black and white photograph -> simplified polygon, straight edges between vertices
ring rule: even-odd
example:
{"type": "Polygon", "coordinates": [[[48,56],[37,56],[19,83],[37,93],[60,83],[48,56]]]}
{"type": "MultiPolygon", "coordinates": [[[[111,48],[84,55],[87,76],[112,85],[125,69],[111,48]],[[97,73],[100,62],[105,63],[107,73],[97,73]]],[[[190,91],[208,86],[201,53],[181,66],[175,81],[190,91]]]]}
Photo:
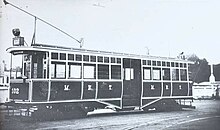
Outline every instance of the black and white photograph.
{"type": "Polygon", "coordinates": [[[220,7],[220,0],[0,0],[0,130],[7,130],[220,130],[220,125],[220,7]]]}

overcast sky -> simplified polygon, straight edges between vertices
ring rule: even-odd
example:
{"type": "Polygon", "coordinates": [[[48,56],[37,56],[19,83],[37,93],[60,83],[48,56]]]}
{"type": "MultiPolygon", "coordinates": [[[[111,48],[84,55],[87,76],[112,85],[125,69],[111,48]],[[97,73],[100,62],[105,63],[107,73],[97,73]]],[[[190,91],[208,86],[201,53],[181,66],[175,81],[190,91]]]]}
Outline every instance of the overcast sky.
{"type": "MultiPolygon", "coordinates": [[[[7,0],[11,3],[37,16],[54,25],[78,39],[84,37],[84,44],[83,48],[88,49],[111,51],[129,53],[146,55],[148,48],[150,55],[172,57],[176,57],[179,53],[183,52],[187,55],[195,53],[200,58],[205,58],[212,63],[220,63],[220,0],[7,0]]],[[[25,41],[30,45],[33,34],[34,22],[34,18],[16,9],[9,5],[5,6],[1,0],[0,27],[0,40],[1,50],[0,60],[4,60],[9,61],[10,55],[5,53],[6,48],[12,45],[12,39],[13,37],[11,29],[15,28],[20,28],[21,32],[21,36],[25,37],[25,41]]],[[[37,43],[56,45],[79,48],[79,44],[72,39],[38,20],[37,23],[37,32],[36,39],[37,43]]]]}

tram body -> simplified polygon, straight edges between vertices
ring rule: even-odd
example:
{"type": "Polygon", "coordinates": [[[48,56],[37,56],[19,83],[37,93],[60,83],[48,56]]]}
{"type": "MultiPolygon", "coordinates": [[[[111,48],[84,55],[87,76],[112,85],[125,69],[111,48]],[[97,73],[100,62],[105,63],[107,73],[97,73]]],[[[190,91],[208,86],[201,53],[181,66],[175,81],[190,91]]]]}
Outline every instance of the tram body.
{"type": "Polygon", "coordinates": [[[28,114],[41,110],[39,108],[57,111],[58,110],[70,111],[74,113],[77,108],[86,113],[100,107],[110,106],[118,110],[124,110],[127,108],[133,108],[137,107],[142,110],[150,107],[161,101],[178,100],[192,100],[192,83],[189,78],[189,64],[192,63],[185,60],[170,58],[135,55],[121,53],[98,51],[82,49],[70,48],[38,44],[30,46],[16,46],[8,48],[7,51],[13,55],[22,55],[22,75],[16,79],[10,79],[10,101],[7,105],[16,106],[19,108],[24,107],[28,109],[34,107],[38,109],[32,112],[28,110],[28,114]]]}

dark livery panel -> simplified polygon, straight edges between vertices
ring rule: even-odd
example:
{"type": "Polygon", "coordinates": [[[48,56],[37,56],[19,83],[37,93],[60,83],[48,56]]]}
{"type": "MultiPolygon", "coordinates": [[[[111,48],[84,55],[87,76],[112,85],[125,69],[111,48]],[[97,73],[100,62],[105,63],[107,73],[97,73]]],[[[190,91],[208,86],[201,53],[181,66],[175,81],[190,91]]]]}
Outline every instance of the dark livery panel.
{"type": "Polygon", "coordinates": [[[10,84],[10,99],[15,99],[24,100],[28,100],[29,94],[29,83],[27,82],[23,82],[23,80],[15,80],[20,82],[15,82],[10,84]]]}
{"type": "Polygon", "coordinates": [[[80,99],[81,97],[81,82],[76,82],[64,81],[66,82],[62,81],[51,81],[50,99],[50,101],[65,100],[69,100],[80,99]]]}

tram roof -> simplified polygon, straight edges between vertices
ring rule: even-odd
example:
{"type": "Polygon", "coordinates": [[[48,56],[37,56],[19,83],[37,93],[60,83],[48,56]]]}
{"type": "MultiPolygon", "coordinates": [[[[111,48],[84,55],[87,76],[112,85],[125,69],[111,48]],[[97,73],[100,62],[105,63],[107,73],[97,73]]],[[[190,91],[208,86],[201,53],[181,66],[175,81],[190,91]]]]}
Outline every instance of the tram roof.
{"type": "Polygon", "coordinates": [[[189,62],[189,61],[176,58],[168,57],[155,56],[145,55],[132,54],[126,53],[115,52],[105,51],[93,50],[78,48],[74,48],[59,46],[50,45],[40,44],[34,44],[30,46],[14,46],[7,49],[6,51],[10,53],[13,53],[14,55],[19,54],[34,52],[41,52],[54,51],[52,50],[59,51],[76,52],[84,53],[95,54],[111,55],[114,56],[128,57],[139,58],[155,59],[162,60],[168,60],[189,62]]]}

